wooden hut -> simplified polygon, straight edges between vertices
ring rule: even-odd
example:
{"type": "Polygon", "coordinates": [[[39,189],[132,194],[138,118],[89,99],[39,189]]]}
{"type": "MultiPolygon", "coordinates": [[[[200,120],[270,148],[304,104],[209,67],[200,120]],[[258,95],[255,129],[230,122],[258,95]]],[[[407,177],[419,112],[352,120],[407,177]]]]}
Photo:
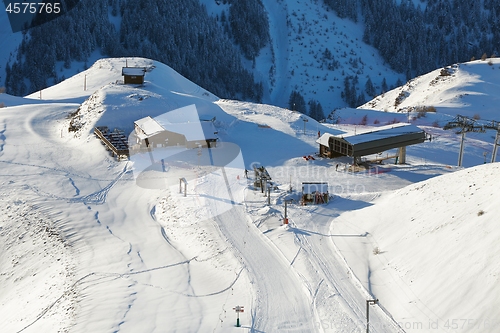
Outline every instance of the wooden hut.
{"type": "Polygon", "coordinates": [[[123,67],[122,70],[122,75],[124,79],[124,84],[143,84],[144,82],[145,75],[146,69],[143,67],[123,67]]]}
{"type": "Polygon", "coordinates": [[[176,123],[169,122],[166,118],[161,116],[154,118],[148,116],[134,122],[136,141],[140,148],[150,148],[174,146],[184,146],[187,148],[196,148],[200,146],[207,148],[215,147],[217,139],[217,133],[213,121],[178,122],[176,123]]]}
{"type": "Polygon", "coordinates": [[[324,204],[329,202],[328,182],[302,182],[302,191],[301,204],[305,205],[309,203],[312,204],[324,204]]]}
{"type": "Polygon", "coordinates": [[[136,142],[141,148],[152,148],[172,146],[186,146],[187,141],[185,135],[167,130],[154,119],[148,116],[134,122],[136,142]]]}

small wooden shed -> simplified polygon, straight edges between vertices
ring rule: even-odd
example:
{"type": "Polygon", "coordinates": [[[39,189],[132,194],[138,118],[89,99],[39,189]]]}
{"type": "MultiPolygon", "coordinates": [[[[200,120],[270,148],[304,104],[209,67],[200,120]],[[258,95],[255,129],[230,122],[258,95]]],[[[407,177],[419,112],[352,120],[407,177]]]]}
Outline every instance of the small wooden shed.
{"type": "Polygon", "coordinates": [[[124,79],[124,84],[143,84],[146,70],[146,68],[142,67],[123,67],[122,70],[122,75],[124,79]]]}
{"type": "Polygon", "coordinates": [[[328,182],[302,182],[302,192],[301,203],[305,205],[309,203],[316,204],[324,204],[329,202],[328,182]]]}

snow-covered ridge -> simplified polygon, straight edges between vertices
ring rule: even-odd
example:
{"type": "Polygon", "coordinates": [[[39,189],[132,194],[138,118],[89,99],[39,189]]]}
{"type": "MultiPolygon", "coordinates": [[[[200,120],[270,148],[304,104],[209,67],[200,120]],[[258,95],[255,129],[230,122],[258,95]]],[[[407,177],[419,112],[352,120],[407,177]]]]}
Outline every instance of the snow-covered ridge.
{"type": "Polygon", "coordinates": [[[498,115],[497,107],[500,99],[498,94],[500,71],[500,59],[496,58],[478,60],[437,69],[427,74],[418,77],[411,80],[404,85],[379,96],[358,108],[373,109],[392,112],[399,112],[418,111],[418,107],[433,107],[438,114],[444,114],[454,116],[458,114],[471,117],[477,115],[483,119],[495,119],[498,115]]]}

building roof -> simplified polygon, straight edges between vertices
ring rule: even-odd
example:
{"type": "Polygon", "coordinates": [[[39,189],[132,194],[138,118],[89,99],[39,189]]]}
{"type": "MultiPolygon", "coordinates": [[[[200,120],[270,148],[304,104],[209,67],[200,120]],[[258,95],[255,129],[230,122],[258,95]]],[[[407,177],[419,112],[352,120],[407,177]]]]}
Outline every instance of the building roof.
{"type": "Polygon", "coordinates": [[[421,129],[415,125],[403,123],[399,123],[378,127],[360,134],[338,135],[337,136],[326,133],[315,142],[328,147],[334,152],[349,156],[364,156],[385,151],[390,149],[403,147],[424,142],[426,138],[426,133],[421,129]]]}
{"type": "Polygon", "coordinates": [[[125,75],[130,76],[145,76],[145,71],[146,71],[144,67],[122,67],[122,75],[125,76],[125,75]]]}
{"type": "Polygon", "coordinates": [[[217,132],[212,121],[202,121],[194,104],[183,107],[167,112],[155,118],[160,125],[167,131],[183,134],[186,138],[187,141],[192,141],[192,142],[208,140],[215,140],[217,137],[215,133],[217,132]]]}
{"type": "Polygon", "coordinates": [[[167,131],[180,134],[185,136],[186,140],[192,142],[200,141],[217,140],[217,131],[214,125],[213,121],[203,121],[199,119],[198,113],[194,105],[190,105],[185,107],[170,111],[154,118],[154,119],[149,116],[138,120],[134,122],[142,131],[144,133],[138,133],[138,137],[142,139],[150,137],[164,131],[167,131]]]}
{"type": "Polygon", "coordinates": [[[327,193],[328,191],[328,183],[324,182],[303,182],[302,185],[302,190],[303,194],[312,194],[316,192],[323,193],[327,193]]]}
{"type": "Polygon", "coordinates": [[[424,131],[418,127],[414,125],[405,123],[397,123],[399,124],[394,124],[382,126],[366,132],[358,134],[353,134],[337,136],[342,138],[349,143],[354,145],[389,138],[415,133],[423,133],[424,131]]]}
{"type": "Polygon", "coordinates": [[[335,136],[333,135],[328,133],[324,133],[321,137],[316,140],[316,142],[322,145],[327,146],[328,146],[328,141],[331,136],[335,136]]]}
{"type": "Polygon", "coordinates": [[[159,119],[158,121],[162,128],[168,131],[181,134],[185,136],[187,141],[195,142],[196,141],[215,140],[217,137],[215,133],[217,132],[213,123],[213,122],[200,121],[196,122],[170,123],[164,119],[159,119]]]}
{"type": "Polygon", "coordinates": [[[165,130],[164,129],[155,119],[154,119],[149,116],[142,118],[134,122],[134,124],[142,130],[142,133],[138,133],[139,138],[143,139],[148,138],[157,134],[165,130]]]}

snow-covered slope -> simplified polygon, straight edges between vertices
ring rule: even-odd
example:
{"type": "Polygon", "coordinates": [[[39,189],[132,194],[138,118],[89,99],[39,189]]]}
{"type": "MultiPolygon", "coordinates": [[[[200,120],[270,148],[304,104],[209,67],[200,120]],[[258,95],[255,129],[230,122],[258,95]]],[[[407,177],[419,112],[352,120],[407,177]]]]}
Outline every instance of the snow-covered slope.
{"type": "MultiPolygon", "coordinates": [[[[366,81],[370,78],[379,92],[382,79],[386,79],[390,86],[405,77],[393,71],[384,63],[377,50],[363,42],[363,24],[340,18],[321,1],[298,0],[290,2],[284,1],[263,1],[270,23],[271,46],[263,49],[256,61],[256,70],[267,85],[269,95],[265,95],[264,102],[287,108],[290,94],[293,90],[299,91],[306,101],[315,100],[321,103],[326,117],[333,109],[347,105],[340,96],[344,88],[344,76],[358,76],[360,91],[364,89],[366,81]]],[[[365,96],[369,99],[373,96],[365,96]]]]}
{"type": "MultiPolygon", "coordinates": [[[[403,252],[392,235],[401,235],[388,216],[381,224],[363,225],[379,205],[386,215],[391,211],[385,200],[398,203],[396,212],[407,225],[415,214],[422,226],[442,227],[424,238],[426,246],[437,239],[448,246],[465,234],[448,239],[449,233],[438,231],[460,226],[465,233],[469,225],[452,223],[450,212],[432,212],[437,202],[434,192],[423,192],[441,179],[452,188],[445,192],[433,189],[440,196],[465,207],[463,195],[476,205],[476,196],[486,198],[487,185],[475,177],[493,179],[494,165],[472,169],[466,185],[477,184],[463,189],[457,180],[466,178],[463,170],[446,178],[438,176],[456,171],[448,161],[459,145],[452,137],[408,148],[408,165],[383,164],[358,174],[344,172],[351,159],[306,159],[302,156],[316,156],[318,132],[347,133],[368,129],[355,116],[338,125],[320,124],[296,112],[272,106],[220,99],[185,79],[166,66],[148,59],[128,59],[129,64],[148,67],[144,86],[127,86],[120,83],[124,59],[102,59],[84,72],[42,92],[23,99],[5,95],[7,107],[0,110],[0,249],[5,255],[0,258],[0,312],[10,314],[0,319],[0,326],[7,332],[67,331],[72,332],[145,331],[220,332],[235,331],[236,315],[231,308],[239,304],[246,308],[239,318],[246,331],[343,332],[364,332],[367,298],[378,297],[382,303],[371,308],[372,332],[402,332],[406,327],[397,321],[424,321],[420,308],[432,307],[449,292],[432,299],[425,288],[437,288],[433,281],[453,280],[452,267],[445,268],[437,280],[414,272],[419,287],[413,290],[398,270],[388,282],[391,294],[385,288],[376,289],[373,281],[386,281],[384,270],[371,261],[373,246],[363,244],[372,237],[382,251],[375,259],[385,256],[408,271],[421,264],[431,270],[441,262],[428,261],[427,251],[403,252]],[[158,186],[150,188],[138,186],[135,173],[138,160],[115,161],[91,132],[94,124],[130,128],[133,121],[148,115],[155,116],[193,103],[200,114],[215,116],[220,143],[215,148],[187,149],[176,159],[149,161],[158,186]],[[327,206],[298,206],[302,181],[328,181],[333,198],[327,206]],[[244,179],[244,166],[252,172],[252,166],[266,166],[274,181],[269,199],[253,188],[253,179],[244,179]],[[209,162],[230,145],[237,148],[237,157],[222,167],[209,162]],[[404,298],[409,290],[415,293],[419,305],[394,308],[396,295],[404,298]],[[363,265],[350,260],[344,246],[356,246],[363,265]],[[77,132],[67,132],[71,117],[80,119],[82,126],[77,132]],[[282,225],[285,199],[296,200],[288,205],[289,226],[282,225]],[[418,201],[433,200],[424,212],[412,207],[418,201]],[[187,195],[178,192],[181,177],[188,178],[187,195]],[[420,190],[413,183],[436,177],[420,190]],[[370,283],[365,280],[367,263],[370,262],[370,283]],[[361,227],[349,214],[361,215],[361,227]],[[88,90],[82,90],[86,78],[88,90]]],[[[494,206],[482,204],[460,214],[477,220],[476,226],[493,216],[494,206]]],[[[471,241],[463,266],[475,264],[486,248],[471,241]]],[[[463,315],[459,306],[445,308],[452,315],[463,315]]],[[[467,295],[471,303],[482,301],[483,294],[467,295]]],[[[477,320],[487,318],[488,312],[472,312],[477,320]]],[[[484,271],[496,269],[495,262],[484,263],[484,271]]],[[[447,251],[442,260],[452,259],[454,250],[447,251]]],[[[389,120],[387,113],[379,112],[381,121],[389,120]]],[[[469,163],[481,164],[483,160],[476,158],[469,163]]],[[[488,304],[494,307],[496,301],[488,297],[488,304]]]]}
{"type": "MultiPolygon", "coordinates": [[[[47,88],[42,91],[42,100],[64,100],[69,98],[82,97],[86,96],[107,85],[115,85],[123,82],[122,67],[142,67],[147,69],[145,79],[149,91],[160,93],[171,92],[200,97],[210,100],[219,99],[204,89],[183,77],[169,67],[158,62],[149,59],[129,57],[130,58],[106,58],[98,60],[88,69],[67,79],[56,85],[47,88]]],[[[36,92],[26,97],[28,98],[39,99],[41,92],[36,92]]]]}
{"type": "Polygon", "coordinates": [[[413,79],[404,85],[377,97],[371,101],[359,107],[394,112],[419,111],[414,108],[423,107],[434,107],[437,114],[449,115],[454,116],[458,114],[471,117],[477,115],[481,118],[490,120],[497,119],[499,115],[498,106],[500,97],[498,96],[500,72],[500,59],[493,58],[484,60],[479,60],[458,64],[444,68],[438,69],[429,73],[413,79]]]}
{"type": "Polygon", "coordinates": [[[500,300],[496,291],[499,281],[499,264],[496,259],[500,253],[498,217],[500,210],[495,198],[498,194],[498,179],[500,165],[496,163],[467,169],[412,185],[383,196],[375,201],[373,206],[343,214],[331,224],[331,234],[365,234],[364,239],[338,238],[336,243],[349,264],[368,290],[383,302],[386,308],[407,332],[435,331],[466,332],[493,332],[498,319],[496,310],[500,305],[500,300]]]}

